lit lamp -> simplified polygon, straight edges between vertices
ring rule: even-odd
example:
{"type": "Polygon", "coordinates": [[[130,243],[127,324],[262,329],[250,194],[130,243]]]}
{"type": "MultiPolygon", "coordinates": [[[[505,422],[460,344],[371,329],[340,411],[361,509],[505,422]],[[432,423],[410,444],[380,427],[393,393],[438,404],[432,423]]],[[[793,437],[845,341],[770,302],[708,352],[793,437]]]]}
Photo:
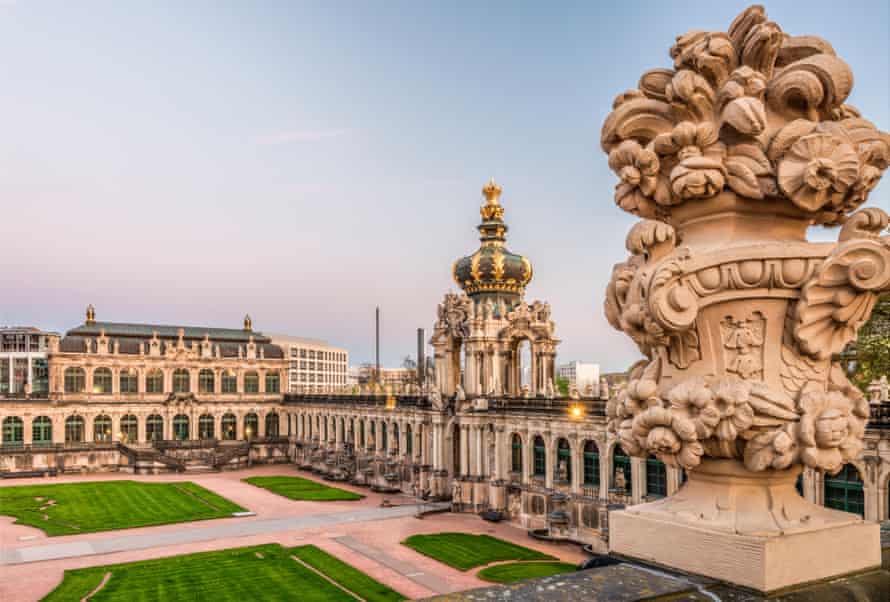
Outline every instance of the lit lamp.
{"type": "Polygon", "coordinates": [[[125,432],[121,431],[120,431],[118,435],[119,440],[125,443],[127,442],[127,435],[125,432]]]}
{"type": "Polygon", "coordinates": [[[248,426],[245,430],[245,435],[248,440],[251,438],[252,434],[252,428],[248,426]]]}
{"type": "Polygon", "coordinates": [[[569,413],[572,419],[579,419],[583,416],[584,412],[582,407],[578,404],[573,404],[569,409],[569,413]]]}

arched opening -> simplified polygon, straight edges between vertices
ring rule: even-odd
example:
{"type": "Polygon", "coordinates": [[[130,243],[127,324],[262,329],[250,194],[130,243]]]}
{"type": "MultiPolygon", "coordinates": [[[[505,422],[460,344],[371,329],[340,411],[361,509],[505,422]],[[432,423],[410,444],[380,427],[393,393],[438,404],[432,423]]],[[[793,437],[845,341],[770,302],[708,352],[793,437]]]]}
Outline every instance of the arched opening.
{"type": "Polygon", "coordinates": [[[835,476],[824,475],[824,505],[827,507],[864,516],[864,495],[863,482],[859,472],[853,464],[846,464],[835,476]]]}
{"type": "Polygon", "coordinates": [[[199,371],[198,380],[198,392],[206,394],[215,392],[215,377],[213,371],[209,369],[203,369],[199,371]]]}
{"type": "Polygon", "coordinates": [[[236,440],[236,427],[237,421],[235,415],[231,413],[225,413],[221,420],[221,438],[224,440],[236,440]]]}
{"type": "Polygon", "coordinates": [[[632,486],[631,473],[631,466],[630,459],[620,445],[616,445],[613,452],[612,471],[612,481],[611,488],[617,493],[625,495],[630,495],[632,486]]]}
{"type": "Polygon", "coordinates": [[[531,342],[527,339],[522,339],[517,346],[517,373],[519,389],[518,394],[522,394],[526,391],[533,393],[532,388],[532,353],[531,342]]]}
{"type": "Polygon", "coordinates": [[[358,442],[358,446],[363,449],[365,446],[365,424],[363,420],[359,420],[358,425],[359,429],[358,434],[359,438],[358,442]]]}
{"type": "Polygon", "coordinates": [[[583,482],[585,486],[592,487],[599,487],[600,481],[600,473],[598,447],[594,441],[589,440],[585,442],[583,452],[583,482]]]}
{"type": "Polygon", "coordinates": [[[405,452],[409,459],[413,456],[413,436],[411,424],[407,424],[405,428],[405,452]]]}
{"type": "Polygon", "coordinates": [[[146,393],[154,393],[156,394],[164,392],[164,378],[163,373],[159,368],[148,372],[146,376],[146,393]]]}
{"type": "Polygon", "coordinates": [[[65,422],[65,443],[82,443],[84,440],[85,422],[83,416],[69,416],[65,422]]]}
{"type": "Polygon", "coordinates": [[[173,393],[186,393],[190,392],[190,376],[188,370],[184,369],[178,369],[173,371],[173,393]]]}
{"type": "Polygon", "coordinates": [[[280,392],[280,374],[276,371],[268,372],[265,376],[265,387],[266,393],[272,393],[276,394],[280,392]]]}
{"type": "Polygon", "coordinates": [[[203,414],[199,416],[198,435],[199,439],[204,440],[213,439],[215,435],[214,430],[214,419],[212,415],[208,414],[203,414]]]}
{"type": "Polygon", "coordinates": [[[106,415],[99,415],[94,420],[94,442],[107,442],[112,440],[112,422],[110,417],[106,415]]]}
{"type": "Polygon", "coordinates": [[[244,392],[248,394],[255,394],[259,392],[259,377],[257,372],[253,371],[249,371],[244,374],[244,392]]]}
{"type": "Polygon", "coordinates": [[[452,475],[457,476],[461,475],[461,430],[459,425],[454,424],[452,428],[452,475]]]}
{"type": "Polygon", "coordinates": [[[376,422],[372,420],[369,424],[368,449],[371,450],[375,449],[376,443],[376,422]]]}
{"type": "Polygon", "coordinates": [[[655,457],[650,455],[646,461],[646,494],[647,498],[660,498],[667,496],[667,479],[666,468],[663,462],[655,457]]]}
{"type": "Polygon", "coordinates": [[[113,389],[113,378],[111,370],[105,367],[101,367],[94,370],[93,375],[93,385],[92,392],[95,394],[111,394],[113,389]]]}
{"type": "Polygon", "coordinates": [[[6,447],[20,447],[24,445],[24,423],[21,417],[13,416],[8,416],[3,420],[2,427],[2,445],[6,447]]]}
{"type": "Polygon", "coordinates": [[[389,432],[388,434],[389,429],[386,423],[384,421],[381,425],[382,448],[384,452],[389,449],[388,445],[389,439],[388,441],[389,432]]]}
{"type": "Polygon", "coordinates": [[[157,414],[151,414],[146,421],[146,439],[149,441],[156,441],[163,440],[164,436],[164,422],[162,417],[157,414]]]}
{"type": "Polygon", "coordinates": [[[514,432],[511,437],[511,472],[518,474],[522,473],[523,466],[522,451],[522,440],[520,435],[514,432]]]}
{"type": "Polygon", "coordinates": [[[533,440],[533,475],[537,477],[546,477],[546,449],[544,439],[540,435],[536,435],[533,440]]]}
{"type": "Polygon", "coordinates": [[[138,420],[136,416],[131,414],[127,414],[122,417],[120,423],[120,430],[121,440],[125,443],[138,441],[138,420]]]}
{"type": "Polygon", "coordinates": [[[558,482],[571,483],[572,479],[572,467],[571,448],[566,438],[560,438],[557,442],[557,454],[555,469],[555,480],[558,482]]]}
{"type": "Polygon", "coordinates": [[[237,393],[237,376],[233,373],[229,371],[224,371],[221,376],[221,393],[226,394],[233,394],[237,393]]]}
{"type": "Polygon", "coordinates": [[[181,441],[189,439],[189,417],[183,414],[179,414],[173,417],[173,438],[181,441]]]}
{"type": "Polygon", "coordinates": [[[244,433],[245,439],[249,440],[258,435],[258,427],[259,421],[256,413],[247,413],[244,418],[244,433]]]}
{"type": "Polygon", "coordinates": [[[52,423],[50,418],[46,416],[38,416],[32,422],[32,444],[37,447],[42,446],[47,446],[52,444],[52,423]]]}
{"type": "Polygon", "coordinates": [[[279,415],[275,412],[271,412],[266,415],[265,422],[265,433],[266,437],[278,437],[280,430],[280,420],[279,415]]]}
{"type": "Polygon", "coordinates": [[[64,374],[64,387],[65,393],[83,393],[85,390],[85,372],[83,368],[77,367],[70,367],[65,369],[64,374]]]}
{"type": "Polygon", "coordinates": [[[119,389],[121,394],[136,394],[138,391],[138,376],[136,370],[122,369],[119,374],[119,389]]]}
{"type": "Polygon", "coordinates": [[[400,448],[400,431],[398,423],[393,423],[393,442],[392,440],[393,446],[393,453],[398,453],[400,448]]]}

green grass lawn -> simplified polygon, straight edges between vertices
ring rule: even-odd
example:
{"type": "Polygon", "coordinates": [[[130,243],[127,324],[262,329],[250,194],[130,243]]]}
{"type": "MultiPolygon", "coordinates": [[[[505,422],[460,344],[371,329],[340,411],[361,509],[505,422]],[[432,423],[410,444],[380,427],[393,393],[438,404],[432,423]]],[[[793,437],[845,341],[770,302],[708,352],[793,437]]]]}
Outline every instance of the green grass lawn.
{"type": "Polygon", "coordinates": [[[510,583],[523,580],[572,572],[576,571],[576,565],[560,562],[517,562],[515,563],[502,564],[485,568],[479,571],[476,576],[483,580],[498,583],[510,583]]]}
{"type": "Polygon", "coordinates": [[[16,517],[17,523],[40,528],[50,536],[66,535],[226,517],[244,509],[226,499],[191,482],[151,483],[124,480],[75,483],[0,487],[0,514],[16,517]]]}
{"type": "Polygon", "coordinates": [[[394,602],[405,600],[404,596],[375,580],[366,574],[347,564],[313,545],[307,545],[291,549],[293,554],[314,568],[320,571],[347,589],[358,594],[368,602],[394,602]]]}
{"type": "Polygon", "coordinates": [[[263,488],[293,500],[310,501],[350,501],[363,499],[363,495],[333,487],[304,478],[292,476],[260,476],[243,479],[243,481],[255,486],[263,488]]]}
{"type": "Polygon", "coordinates": [[[99,586],[107,572],[110,577],[102,588],[90,598],[90,602],[190,602],[197,601],[218,602],[275,601],[328,602],[341,601],[354,602],[355,598],[291,558],[297,556],[369,602],[379,600],[404,600],[401,596],[358,571],[311,546],[288,549],[276,544],[262,545],[66,571],[63,582],[42,602],[67,602],[81,599],[99,586]]]}
{"type": "Polygon", "coordinates": [[[462,571],[497,561],[510,560],[558,560],[552,556],[486,535],[477,535],[462,533],[439,533],[424,535],[414,535],[405,540],[403,544],[421,553],[462,571]]]}

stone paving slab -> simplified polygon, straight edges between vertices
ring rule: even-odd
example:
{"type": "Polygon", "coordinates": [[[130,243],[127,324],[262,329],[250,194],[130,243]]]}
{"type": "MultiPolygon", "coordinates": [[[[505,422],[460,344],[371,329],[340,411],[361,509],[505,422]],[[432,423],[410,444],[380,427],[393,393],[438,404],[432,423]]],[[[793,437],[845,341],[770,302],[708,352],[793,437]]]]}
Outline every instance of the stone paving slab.
{"type": "Polygon", "coordinates": [[[337,542],[356,552],[374,560],[433,592],[440,594],[450,592],[453,588],[443,579],[431,574],[426,573],[414,565],[395,558],[387,554],[380,549],[365,544],[348,535],[332,538],[337,542]]]}

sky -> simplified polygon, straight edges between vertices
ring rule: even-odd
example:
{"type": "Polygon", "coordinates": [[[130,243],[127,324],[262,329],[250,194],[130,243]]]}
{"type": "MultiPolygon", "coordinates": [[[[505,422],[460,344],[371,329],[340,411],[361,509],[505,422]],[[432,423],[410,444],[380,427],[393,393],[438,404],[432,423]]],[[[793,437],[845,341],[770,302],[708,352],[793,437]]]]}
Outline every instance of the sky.
{"type": "MultiPolygon", "coordinates": [[[[625,259],[624,237],[635,219],[613,206],[614,178],[599,147],[599,130],[616,94],[634,87],[644,69],[670,66],[668,51],[676,36],[690,29],[725,30],[746,1],[608,2],[299,2],[0,0],[0,274],[0,324],[30,325],[63,332],[81,323],[86,304],[95,304],[98,320],[236,327],[249,312],[256,330],[319,338],[349,350],[352,363],[373,360],[374,306],[382,307],[382,363],[393,366],[415,351],[416,327],[431,330],[442,294],[457,289],[450,275],[452,261],[477,249],[480,189],[491,176],[502,186],[510,250],[529,256],[536,270],[526,298],[549,300],[557,327],[560,360],[598,361],[605,371],[625,370],[639,355],[629,339],[606,324],[601,305],[613,264],[625,259]]],[[[890,2],[784,1],[767,2],[768,15],[791,34],[815,34],[828,39],[857,76],[850,102],[883,131],[890,128],[890,2]]],[[[890,186],[885,181],[872,193],[871,204],[890,210],[890,186]]],[[[831,240],[837,232],[813,231],[813,239],[831,240]]]]}

